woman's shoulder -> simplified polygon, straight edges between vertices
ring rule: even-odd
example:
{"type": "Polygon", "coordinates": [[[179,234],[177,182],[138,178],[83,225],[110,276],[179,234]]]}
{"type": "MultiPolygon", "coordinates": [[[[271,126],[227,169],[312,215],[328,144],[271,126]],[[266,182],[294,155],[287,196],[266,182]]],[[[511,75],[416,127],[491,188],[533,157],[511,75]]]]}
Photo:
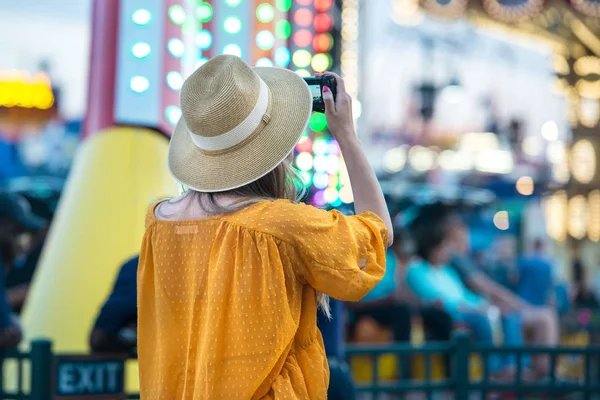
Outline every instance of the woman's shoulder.
{"type": "Polygon", "coordinates": [[[314,224],[319,220],[328,219],[328,212],[303,203],[297,203],[287,200],[276,200],[267,202],[258,210],[257,221],[257,229],[289,234],[288,233],[303,229],[314,224]]]}

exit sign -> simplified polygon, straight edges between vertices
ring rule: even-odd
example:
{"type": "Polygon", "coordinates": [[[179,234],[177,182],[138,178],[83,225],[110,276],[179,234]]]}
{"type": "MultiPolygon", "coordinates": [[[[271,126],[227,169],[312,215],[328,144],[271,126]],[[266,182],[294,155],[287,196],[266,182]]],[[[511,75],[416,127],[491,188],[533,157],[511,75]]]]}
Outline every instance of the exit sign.
{"type": "Polygon", "coordinates": [[[91,355],[93,356],[56,356],[54,382],[56,399],[68,400],[83,399],[107,400],[127,398],[124,392],[125,360],[119,356],[111,357],[91,355]]]}

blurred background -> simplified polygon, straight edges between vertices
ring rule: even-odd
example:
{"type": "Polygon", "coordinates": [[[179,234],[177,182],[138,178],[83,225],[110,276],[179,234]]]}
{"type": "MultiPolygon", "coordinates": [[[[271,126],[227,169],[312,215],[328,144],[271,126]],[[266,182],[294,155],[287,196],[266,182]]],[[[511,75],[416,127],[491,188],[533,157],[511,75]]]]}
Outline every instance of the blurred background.
{"type": "MultiPolygon", "coordinates": [[[[178,192],[166,169],[166,149],[171,131],[181,116],[178,93],[185,78],[214,54],[235,54],[252,65],[285,67],[305,77],[328,70],[340,72],[352,97],[358,135],[380,179],[408,257],[413,251],[412,224],[438,206],[460,214],[468,226],[471,260],[483,269],[508,257],[513,265],[542,241],[544,257],[550,260],[556,293],[552,300],[563,315],[561,327],[588,332],[600,327],[598,314],[569,314],[579,300],[589,310],[599,306],[584,300],[600,294],[600,2],[596,0],[187,0],[0,0],[0,205],[2,252],[10,308],[21,315],[25,337],[50,337],[58,350],[87,352],[89,332],[123,262],[138,252],[145,211],[152,200],[178,192]],[[127,204],[127,210],[117,212],[119,202],[127,204]]],[[[324,114],[315,113],[296,149],[295,163],[310,189],[308,203],[351,213],[353,197],[338,145],[329,134],[324,114]]]]}

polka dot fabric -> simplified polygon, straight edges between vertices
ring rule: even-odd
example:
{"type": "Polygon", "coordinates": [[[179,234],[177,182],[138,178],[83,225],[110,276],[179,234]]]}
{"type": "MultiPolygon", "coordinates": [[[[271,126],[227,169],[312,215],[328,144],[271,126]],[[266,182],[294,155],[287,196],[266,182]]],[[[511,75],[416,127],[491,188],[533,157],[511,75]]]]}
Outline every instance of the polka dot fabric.
{"type": "Polygon", "coordinates": [[[317,290],[340,300],[357,301],[375,286],[384,275],[387,232],[381,218],[369,212],[349,218],[336,211],[328,212],[282,200],[273,202],[265,201],[231,214],[197,221],[162,221],[154,218],[154,207],[149,211],[138,271],[138,344],[141,396],[146,399],[326,399],[329,374],[322,338],[316,326],[317,290]]]}

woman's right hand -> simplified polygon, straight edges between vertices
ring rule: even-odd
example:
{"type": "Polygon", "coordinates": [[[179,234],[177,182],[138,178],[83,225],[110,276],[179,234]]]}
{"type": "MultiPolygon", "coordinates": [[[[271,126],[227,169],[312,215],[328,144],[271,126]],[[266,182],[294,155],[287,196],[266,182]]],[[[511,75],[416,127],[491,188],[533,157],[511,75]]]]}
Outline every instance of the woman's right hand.
{"type": "Polygon", "coordinates": [[[323,99],[325,106],[325,114],[327,118],[328,126],[330,132],[339,143],[351,139],[356,139],[356,135],[354,127],[354,122],[352,114],[352,99],[345,89],[345,84],[342,78],[338,75],[332,72],[326,72],[318,75],[328,75],[333,76],[336,80],[336,85],[337,92],[335,102],[331,91],[327,86],[323,87],[323,99]]]}

